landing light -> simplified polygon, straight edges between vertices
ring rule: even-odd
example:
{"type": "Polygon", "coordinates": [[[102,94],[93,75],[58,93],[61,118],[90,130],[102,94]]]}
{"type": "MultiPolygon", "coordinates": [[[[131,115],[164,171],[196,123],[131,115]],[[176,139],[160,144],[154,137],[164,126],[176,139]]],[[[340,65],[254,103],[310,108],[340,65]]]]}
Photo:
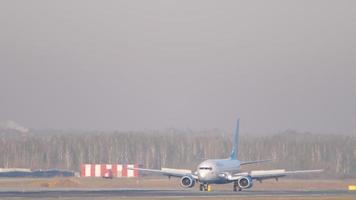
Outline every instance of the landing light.
{"type": "Polygon", "coordinates": [[[221,177],[225,178],[227,175],[225,173],[221,173],[220,172],[219,177],[221,177]]]}

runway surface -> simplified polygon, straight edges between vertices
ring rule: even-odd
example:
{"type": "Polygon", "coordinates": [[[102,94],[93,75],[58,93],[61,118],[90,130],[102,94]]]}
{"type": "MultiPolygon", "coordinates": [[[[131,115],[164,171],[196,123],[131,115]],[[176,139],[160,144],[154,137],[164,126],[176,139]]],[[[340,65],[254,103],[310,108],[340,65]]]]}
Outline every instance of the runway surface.
{"type": "Polygon", "coordinates": [[[192,190],[168,190],[146,189],[103,189],[91,190],[82,189],[80,190],[76,189],[71,190],[65,189],[67,190],[39,190],[17,191],[0,191],[0,197],[19,197],[40,198],[49,197],[53,198],[68,197],[153,197],[151,198],[158,197],[315,197],[319,196],[326,197],[332,197],[351,196],[356,198],[356,192],[353,192],[345,190],[320,190],[298,191],[277,191],[265,190],[267,191],[258,190],[260,191],[252,190],[238,192],[222,191],[203,192],[192,190]]]}

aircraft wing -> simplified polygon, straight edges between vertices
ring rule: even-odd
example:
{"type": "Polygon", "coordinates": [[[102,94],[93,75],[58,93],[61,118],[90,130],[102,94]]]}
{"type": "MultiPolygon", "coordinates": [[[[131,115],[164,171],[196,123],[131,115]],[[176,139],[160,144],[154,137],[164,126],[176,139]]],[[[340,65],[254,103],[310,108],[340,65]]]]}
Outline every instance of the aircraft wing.
{"type": "Polygon", "coordinates": [[[160,169],[162,170],[155,169],[137,168],[127,168],[130,170],[136,170],[150,172],[159,174],[171,177],[180,177],[178,178],[185,176],[191,176],[196,179],[198,178],[197,176],[193,174],[191,170],[183,169],[164,168],[160,169]]]}
{"type": "Polygon", "coordinates": [[[320,172],[324,171],[322,169],[314,170],[307,170],[291,171],[287,171],[283,169],[280,169],[276,170],[262,170],[254,171],[239,173],[232,175],[228,175],[225,177],[229,180],[237,180],[241,178],[241,177],[250,176],[251,176],[252,179],[255,179],[260,181],[266,179],[277,179],[288,175],[297,174],[312,173],[316,172],[320,172]]]}

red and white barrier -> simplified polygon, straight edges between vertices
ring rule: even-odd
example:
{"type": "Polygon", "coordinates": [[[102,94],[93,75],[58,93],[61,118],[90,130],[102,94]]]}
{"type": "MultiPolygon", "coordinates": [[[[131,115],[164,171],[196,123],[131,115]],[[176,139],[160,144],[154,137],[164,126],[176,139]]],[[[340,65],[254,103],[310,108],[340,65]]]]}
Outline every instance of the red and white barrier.
{"type": "Polygon", "coordinates": [[[138,174],[138,170],[131,170],[127,168],[138,168],[138,164],[130,164],[126,165],[118,164],[82,164],[81,167],[81,177],[104,177],[107,172],[111,171],[114,178],[115,177],[138,177],[139,173],[138,174]]]}

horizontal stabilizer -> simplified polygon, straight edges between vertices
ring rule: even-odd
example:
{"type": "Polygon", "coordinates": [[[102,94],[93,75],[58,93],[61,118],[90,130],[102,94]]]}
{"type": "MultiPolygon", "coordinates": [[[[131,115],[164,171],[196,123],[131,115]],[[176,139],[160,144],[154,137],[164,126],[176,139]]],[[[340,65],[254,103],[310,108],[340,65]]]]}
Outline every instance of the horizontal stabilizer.
{"type": "Polygon", "coordinates": [[[240,165],[242,165],[254,164],[268,162],[273,161],[270,159],[266,159],[268,160],[263,160],[249,161],[241,161],[240,165]]]}

